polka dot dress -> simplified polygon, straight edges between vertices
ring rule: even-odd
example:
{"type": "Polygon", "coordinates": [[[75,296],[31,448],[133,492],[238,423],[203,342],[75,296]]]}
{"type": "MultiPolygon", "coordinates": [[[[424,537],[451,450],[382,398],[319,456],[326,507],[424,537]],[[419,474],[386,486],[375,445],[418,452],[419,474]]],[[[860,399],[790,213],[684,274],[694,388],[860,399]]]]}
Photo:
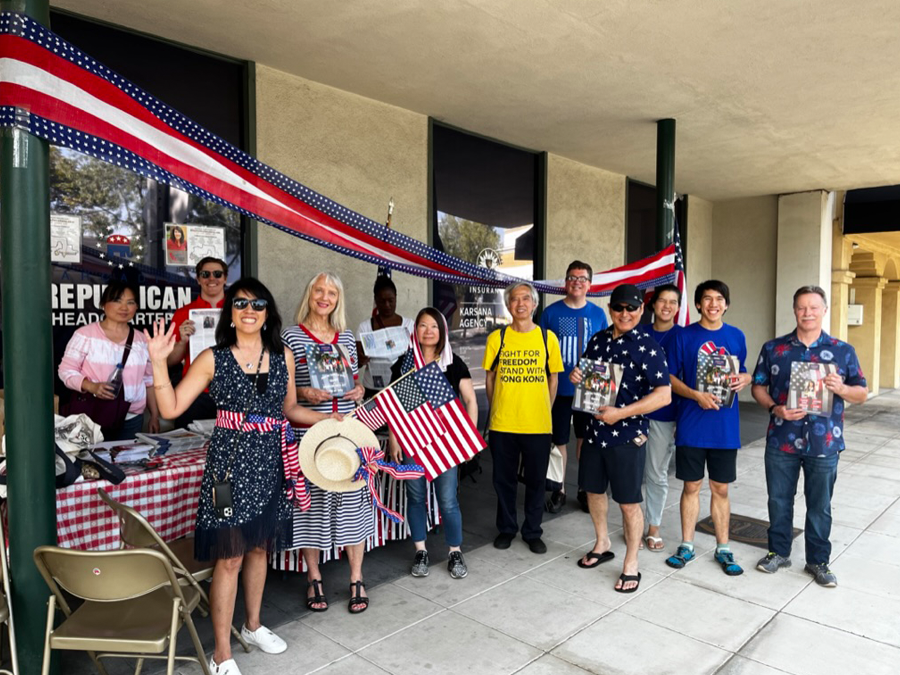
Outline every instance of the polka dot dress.
{"type": "MultiPolygon", "coordinates": [[[[199,560],[237,557],[254,548],[262,548],[272,551],[281,549],[290,523],[291,508],[284,489],[280,430],[264,433],[253,431],[242,432],[216,427],[212,436],[202,483],[197,516],[195,554],[199,560]],[[231,517],[220,520],[212,502],[213,483],[224,479],[233,447],[230,478],[234,511],[231,517]]],[[[250,400],[249,412],[280,419],[287,390],[288,376],[284,354],[271,354],[266,385],[261,394],[254,390],[253,377],[243,372],[230,349],[214,349],[215,374],[208,390],[219,408],[243,414],[250,400]]]]}

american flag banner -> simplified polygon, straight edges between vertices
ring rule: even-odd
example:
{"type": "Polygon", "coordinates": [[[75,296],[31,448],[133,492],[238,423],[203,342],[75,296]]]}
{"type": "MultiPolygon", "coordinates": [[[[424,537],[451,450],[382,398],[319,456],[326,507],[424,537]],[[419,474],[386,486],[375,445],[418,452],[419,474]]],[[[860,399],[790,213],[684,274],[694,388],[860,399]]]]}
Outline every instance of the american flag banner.
{"type": "Polygon", "coordinates": [[[470,459],[486,447],[486,443],[477,430],[438,364],[433,362],[415,371],[413,377],[447,430],[445,434],[432,438],[429,445],[419,447],[409,454],[425,469],[426,480],[431,481],[444,472],[470,459]]]}
{"type": "Polygon", "coordinates": [[[431,444],[434,439],[444,434],[446,429],[425,396],[414,376],[406,376],[398,380],[375,397],[383,413],[400,446],[408,455],[413,456],[418,449],[431,444]]]}
{"type": "MultiPolygon", "coordinates": [[[[621,284],[632,284],[643,290],[667,283],[676,283],[677,277],[676,263],[681,257],[679,248],[674,242],[657,253],[644,259],[602,272],[594,273],[588,295],[594,297],[610,295],[615,287],[621,284]]],[[[542,292],[545,286],[556,287],[563,284],[563,279],[533,282],[538,291],[542,292]]]]}
{"type": "MultiPolygon", "coordinates": [[[[14,12],[1,12],[0,17],[0,126],[22,129],[57,146],[69,148],[216,203],[302,239],[372,264],[449,284],[476,285],[500,288],[522,280],[454,257],[351,210],[273,169],[232,145],[107,68],[30,17],[14,12]]],[[[588,293],[593,296],[608,295],[614,285],[626,281],[642,288],[674,280],[674,249],[672,245],[651,258],[609,271],[588,293]]],[[[560,295],[565,292],[562,281],[533,283],[539,292],[560,295]]]]}
{"type": "MultiPolygon", "coordinates": [[[[1,12],[0,17],[0,126],[19,128],[59,146],[70,148],[206,199],[305,240],[370,263],[445,282],[503,287],[518,279],[448,255],[347,208],[289,178],[238,149],[110,70],[30,17],[15,12],[1,12]]],[[[560,294],[563,289],[546,286],[540,291],[560,294]]]]}

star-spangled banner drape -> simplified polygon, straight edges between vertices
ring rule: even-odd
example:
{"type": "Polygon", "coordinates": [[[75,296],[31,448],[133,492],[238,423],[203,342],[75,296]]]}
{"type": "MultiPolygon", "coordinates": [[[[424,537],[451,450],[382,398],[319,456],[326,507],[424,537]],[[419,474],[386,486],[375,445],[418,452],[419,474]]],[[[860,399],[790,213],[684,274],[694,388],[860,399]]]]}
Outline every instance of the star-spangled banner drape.
{"type": "MultiPolygon", "coordinates": [[[[361,215],[300,184],[236,148],[110,70],[28,16],[5,11],[0,14],[0,126],[21,128],[58,146],[70,148],[214,202],[300,238],[370,263],[447,283],[503,287],[519,279],[450,256],[361,215]]],[[[643,288],[675,280],[674,245],[648,259],[604,273],[609,280],[592,286],[590,295],[607,295],[615,284],[627,281],[643,288]]],[[[561,283],[535,282],[538,291],[554,294],[564,293],[561,283]]]]}

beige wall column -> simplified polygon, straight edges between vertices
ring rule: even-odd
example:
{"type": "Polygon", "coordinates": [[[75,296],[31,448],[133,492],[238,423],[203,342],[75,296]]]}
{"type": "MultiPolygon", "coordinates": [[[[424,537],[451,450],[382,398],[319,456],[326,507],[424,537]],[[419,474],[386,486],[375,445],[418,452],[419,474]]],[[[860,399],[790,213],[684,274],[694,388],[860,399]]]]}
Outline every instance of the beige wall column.
{"type": "MultiPolygon", "coordinates": [[[[834,193],[823,191],[808,192],[783,195],[778,198],[778,232],[775,307],[775,335],[788,333],[795,325],[792,309],[792,299],[795,289],[805,285],[816,285],[827,289],[831,282],[834,193]]],[[[830,320],[826,317],[826,326],[830,320]]]]}
{"type": "Polygon", "coordinates": [[[832,274],[829,303],[831,318],[829,333],[834,337],[843,341],[848,341],[848,325],[847,321],[850,287],[856,274],[848,269],[833,269],[832,274]]]}
{"type": "Polygon", "coordinates": [[[882,302],[880,384],[881,387],[894,389],[900,387],[900,312],[898,312],[898,302],[900,302],[900,281],[888,281],[882,293],[882,302]]]}
{"type": "Polygon", "coordinates": [[[852,284],[855,296],[855,303],[863,305],[863,326],[848,326],[848,340],[855,348],[868,383],[869,390],[877,394],[880,387],[880,369],[882,322],[882,293],[887,281],[880,277],[857,277],[852,284]]]}
{"type": "MultiPolygon", "coordinates": [[[[428,117],[303,79],[259,64],[256,69],[257,109],[257,158],[352,210],[383,223],[390,196],[397,204],[392,218],[395,229],[418,240],[428,242],[428,117]]],[[[376,266],[298,239],[269,226],[259,225],[259,276],[275,295],[286,326],[292,324],[302,292],[313,273],[326,270],[338,275],[345,285],[348,326],[355,332],[361,320],[371,315],[376,266]]],[[[393,277],[398,289],[397,310],[403,316],[413,316],[427,301],[427,281],[399,272],[393,277]]]]}
{"type": "MultiPolygon", "coordinates": [[[[689,304],[693,305],[693,288],[708,277],[724,281],[730,288],[732,302],[725,317],[726,322],[737,327],[745,333],[748,351],[747,368],[752,371],[763,344],[775,336],[775,304],[778,228],[778,197],[774,195],[763,196],[715,202],[713,208],[712,239],[707,250],[711,261],[706,271],[691,279],[691,269],[698,271],[697,265],[703,265],[694,252],[694,230],[692,213],[695,209],[695,201],[692,197],[689,202],[688,261],[689,304]]],[[[748,386],[739,396],[742,401],[752,400],[748,386]]]]}

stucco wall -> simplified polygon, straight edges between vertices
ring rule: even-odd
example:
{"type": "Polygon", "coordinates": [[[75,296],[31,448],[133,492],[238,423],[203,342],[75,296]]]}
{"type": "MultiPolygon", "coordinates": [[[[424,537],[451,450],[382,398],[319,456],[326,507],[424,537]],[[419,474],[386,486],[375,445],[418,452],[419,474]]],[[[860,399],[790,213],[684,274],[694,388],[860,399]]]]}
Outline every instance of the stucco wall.
{"type": "MultiPolygon", "coordinates": [[[[747,369],[752,372],[762,344],[775,336],[775,300],[778,234],[778,197],[772,195],[742,199],[714,202],[711,276],[728,284],[732,301],[724,321],[740,328],[746,336],[748,352],[747,369]]],[[[741,400],[749,400],[749,390],[741,395],[741,400]]]]}
{"type": "MultiPolygon", "coordinates": [[[[259,159],[341,204],[381,223],[385,220],[389,197],[395,200],[393,227],[421,241],[428,241],[427,206],[427,117],[322,85],[260,65],[257,69],[257,151],[259,159]]],[[[259,267],[261,279],[272,289],[287,324],[291,323],[306,281],[318,271],[327,270],[339,274],[347,292],[347,319],[354,332],[359,322],[371,314],[373,285],[377,267],[298,239],[266,225],[259,225],[259,267]]],[[[393,276],[398,288],[398,312],[412,316],[426,303],[427,287],[426,281],[398,272],[393,276]]]]}
{"type": "MultiPolygon", "coordinates": [[[[625,205],[626,177],[550,154],[548,158],[546,257],[546,279],[561,279],[568,264],[576,258],[590,264],[596,273],[622,265],[624,261],[625,205]]],[[[558,300],[562,296],[549,296],[544,298],[545,305],[558,300]]],[[[593,299],[606,310],[607,298],[593,299]]]]}
{"type": "Polygon", "coordinates": [[[713,224],[714,216],[714,203],[695,196],[689,196],[687,208],[687,230],[685,251],[687,288],[684,300],[689,309],[691,322],[699,321],[699,314],[693,304],[693,291],[697,284],[712,277],[713,224]]]}

